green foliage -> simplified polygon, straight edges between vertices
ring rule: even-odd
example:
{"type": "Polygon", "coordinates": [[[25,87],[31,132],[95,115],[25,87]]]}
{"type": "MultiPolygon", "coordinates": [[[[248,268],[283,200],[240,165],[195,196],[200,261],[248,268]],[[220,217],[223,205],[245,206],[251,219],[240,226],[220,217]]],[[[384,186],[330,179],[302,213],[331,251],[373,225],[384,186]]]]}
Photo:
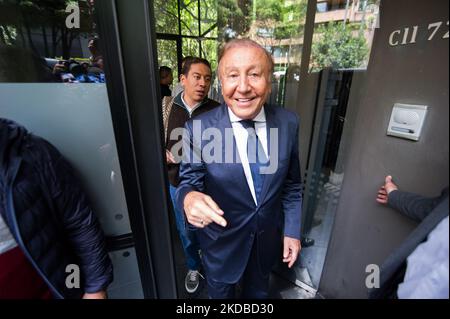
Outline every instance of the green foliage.
{"type": "Polygon", "coordinates": [[[217,44],[217,40],[205,40],[203,41],[202,42],[202,57],[207,59],[210,62],[213,72],[217,69],[218,63],[218,55],[217,44]]]}
{"type": "Polygon", "coordinates": [[[217,37],[217,31],[218,9],[218,0],[200,0],[200,8],[201,30],[202,36],[204,35],[210,37],[217,37]]]}
{"type": "MultiPolygon", "coordinates": [[[[238,2],[233,1],[200,0],[200,19],[199,21],[198,0],[180,0],[180,6],[181,40],[182,56],[200,56],[209,60],[213,69],[217,66],[217,41],[215,38],[217,35],[217,21],[219,16],[218,11],[226,5],[238,2]],[[211,40],[203,37],[209,37],[214,38],[211,40]]],[[[154,6],[157,32],[161,33],[178,35],[179,31],[178,20],[178,0],[154,0],[154,6]]],[[[173,69],[174,77],[176,77],[178,63],[177,58],[177,49],[175,40],[168,40],[158,39],[158,62],[160,66],[165,65],[173,69]]]]}
{"type": "Polygon", "coordinates": [[[178,4],[177,0],[154,0],[154,13],[156,20],[156,32],[163,33],[178,34],[178,4]]]}
{"type": "Polygon", "coordinates": [[[257,1],[255,0],[256,4],[257,4],[256,11],[256,20],[262,21],[265,20],[282,21],[283,17],[283,1],[277,0],[261,0],[257,1]]]}
{"type": "Polygon", "coordinates": [[[218,35],[226,40],[233,34],[238,35],[248,32],[252,20],[251,11],[252,5],[252,1],[246,0],[218,0],[218,27],[220,31],[218,35]]]}
{"type": "Polygon", "coordinates": [[[278,39],[286,39],[298,36],[303,33],[304,21],[306,16],[307,6],[307,1],[301,0],[297,0],[290,3],[292,4],[282,7],[282,18],[281,22],[276,30],[275,37],[278,39]]]}
{"type": "MultiPolygon", "coordinates": [[[[181,31],[182,35],[195,36],[203,35],[204,32],[213,29],[217,33],[217,28],[213,28],[217,23],[217,0],[201,0],[200,3],[201,8],[200,13],[201,34],[199,34],[199,23],[198,0],[180,0],[180,15],[181,31]]],[[[153,0],[156,23],[156,31],[159,33],[171,34],[178,35],[179,31],[178,16],[178,0],[153,0]]],[[[213,32],[214,33],[205,36],[213,36],[217,34],[213,32]]]]}
{"type": "Polygon", "coordinates": [[[181,18],[181,26],[182,34],[185,35],[199,36],[199,21],[198,4],[198,0],[180,0],[181,18]]]}
{"type": "Polygon", "coordinates": [[[317,30],[316,29],[317,37],[312,46],[312,56],[311,71],[317,71],[326,67],[341,68],[355,68],[362,67],[366,60],[369,50],[364,35],[360,32],[356,32],[347,26],[345,29],[341,23],[330,23],[326,25],[319,26],[317,30]]]}
{"type": "MultiPolygon", "coordinates": [[[[238,36],[255,38],[254,36],[261,38],[264,46],[274,48],[280,45],[280,40],[298,38],[302,35],[303,22],[306,15],[307,0],[200,0],[200,29],[199,24],[198,0],[180,0],[180,16],[183,56],[190,55],[200,55],[209,59],[213,66],[216,64],[217,54],[217,44],[238,36]],[[218,41],[203,39],[205,36],[214,38],[218,36],[218,41]],[[197,37],[196,39],[186,39],[185,35],[197,37]],[[202,42],[200,54],[198,41],[202,42]]],[[[155,0],[154,2],[157,32],[178,35],[178,0],[155,0]]],[[[176,54],[162,51],[162,45],[159,54],[171,55],[176,54]]]]}
{"type": "Polygon", "coordinates": [[[256,3],[256,17],[255,24],[259,27],[265,29],[275,39],[287,39],[298,36],[302,32],[303,26],[302,22],[306,15],[307,1],[301,0],[286,1],[274,0],[254,0],[256,3]]]}
{"type": "Polygon", "coordinates": [[[0,0],[0,43],[11,45],[15,45],[20,38],[21,44],[32,50],[38,55],[44,55],[47,57],[55,57],[57,48],[60,47],[65,59],[70,58],[70,52],[73,40],[79,36],[86,36],[93,32],[94,24],[93,24],[91,8],[87,0],[81,0],[79,1],[71,0],[0,0]],[[81,24],[79,29],[68,29],[65,24],[65,20],[69,14],[64,11],[69,4],[79,5],[80,11],[80,20],[81,24]],[[42,41],[45,46],[45,52],[38,52],[34,43],[36,39],[35,30],[42,35],[42,41]]]}
{"type": "Polygon", "coordinates": [[[166,66],[171,68],[173,75],[174,79],[177,79],[178,75],[178,70],[176,43],[175,41],[159,39],[157,40],[158,62],[158,66],[166,66]]]}

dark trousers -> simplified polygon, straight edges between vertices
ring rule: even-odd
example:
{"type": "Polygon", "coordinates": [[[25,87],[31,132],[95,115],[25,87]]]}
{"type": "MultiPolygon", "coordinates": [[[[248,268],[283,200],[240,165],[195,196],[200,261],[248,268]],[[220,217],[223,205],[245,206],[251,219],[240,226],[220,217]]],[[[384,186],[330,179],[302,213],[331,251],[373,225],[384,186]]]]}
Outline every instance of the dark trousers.
{"type": "MultiPolygon", "coordinates": [[[[261,272],[257,257],[256,238],[255,238],[250,256],[245,270],[241,279],[242,292],[241,299],[267,299],[269,291],[269,284],[270,270],[266,273],[261,272]]],[[[210,299],[232,299],[236,298],[236,288],[237,284],[232,284],[217,282],[207,278],[208,294],[210,299]]]]}

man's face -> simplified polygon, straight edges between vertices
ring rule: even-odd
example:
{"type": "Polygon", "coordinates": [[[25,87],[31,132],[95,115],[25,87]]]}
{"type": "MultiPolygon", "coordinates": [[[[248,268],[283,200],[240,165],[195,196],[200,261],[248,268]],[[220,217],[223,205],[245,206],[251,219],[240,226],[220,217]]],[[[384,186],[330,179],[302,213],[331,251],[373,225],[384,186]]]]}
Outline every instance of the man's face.
{"type": "Polygon", "coordinates": [[[192,64],[188,73],[187,76],[181,74],[181,82],[184,88],[184,98],[188,99],[191,102],[199,103],[206,97],[209,91],[211,83],[211,71],[209,67],[202,63],[198,63],[196,64],[192,64]]]}
{"type": "Polygon", "coordinates": [[[220,63],[219,70],[223,96],[225,102],[235,115],[242,119],[253,119],[260,111],[271,91],[270,76],[270,67],[265,54],[262,50],[255,47],[236,47],[228,50],[225,54],[220,63]]]}

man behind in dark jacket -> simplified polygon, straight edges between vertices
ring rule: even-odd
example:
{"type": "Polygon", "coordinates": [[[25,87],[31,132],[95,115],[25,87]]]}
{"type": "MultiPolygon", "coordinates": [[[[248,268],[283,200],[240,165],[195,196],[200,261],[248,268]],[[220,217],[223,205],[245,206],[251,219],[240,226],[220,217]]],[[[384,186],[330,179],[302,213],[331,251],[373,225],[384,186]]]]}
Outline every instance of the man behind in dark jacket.
{"type": "MultiPolygon", "coordinates": [[[[187,292],[193,293],[198,289],[201,263],[198,252],[199,247],[196,239],[186,226],[183,209],[177,206],[175,199],[176,189],[179,183],[179,170],[182,153],[174,154],[177,148],[176,145],[181,145],[182,135],[176,132],[183,129],[187,120],[218,107],[219,103],[207,97],[210,88],[212,75],[210,63],[204,59],[196,57],[190,57],[184,61],[181,73],[181,80],[184,90],[173,98],[163,100],[163,115],[166,134],[166,158],[168,166],[168,170],[170,189],[176,220],[177,227],[185,254],[188,272],[185,278],[185,288],[187,292]]],[[[181,151],[181,147],[177,149],[181,151]]]]}
{"type": "Polygon", "coordinates": [[[71,298],[102,299],[106,298],[106,289],[113,279],[112,265],[106,250],[104,237],[98,221],[88,204],[87,199],[80,187],[69,164],[53,146],[43,139],[32,134],[15,122],[0,118],[0,298],[19,299],[52,298],[71,298]]]}
{"type": "Polygon", "coordinates": [[[393,183],[391,176],[386,176],[384,185],[378,190],[377,202],[387,205],[419,223],[416,228],[404,241],[383,263],[380,270],[380,287],[369,290],[369,299],[389,299],[393,298],[406,299],[448,299],[449,295],[449,188],[445,187],[440,196],[429,198],[416,194],[398,190],[397,185],[393,183]]]}

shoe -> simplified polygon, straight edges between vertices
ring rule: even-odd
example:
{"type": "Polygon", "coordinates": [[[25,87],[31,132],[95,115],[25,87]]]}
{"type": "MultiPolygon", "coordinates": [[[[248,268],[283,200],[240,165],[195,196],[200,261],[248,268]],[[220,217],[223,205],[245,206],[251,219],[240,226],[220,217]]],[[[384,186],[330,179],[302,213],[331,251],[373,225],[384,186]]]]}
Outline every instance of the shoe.
{"type": "Polygon", "coordinates": [[[204,279],[204,278],[200,273],[199,271],[195,270],[189,270],[185,278],[185,288],[187,292],[192,294],[193,293],[198,289],[200,282],[200,277],[204,279]]]}
{"type": "Polygon", "coordinates": [[[315,242],[314,239],[306,237],[303,237],[301,240],[301,247],[304,248],[309,247],[313,245],[314,245],[315,242]]]}

